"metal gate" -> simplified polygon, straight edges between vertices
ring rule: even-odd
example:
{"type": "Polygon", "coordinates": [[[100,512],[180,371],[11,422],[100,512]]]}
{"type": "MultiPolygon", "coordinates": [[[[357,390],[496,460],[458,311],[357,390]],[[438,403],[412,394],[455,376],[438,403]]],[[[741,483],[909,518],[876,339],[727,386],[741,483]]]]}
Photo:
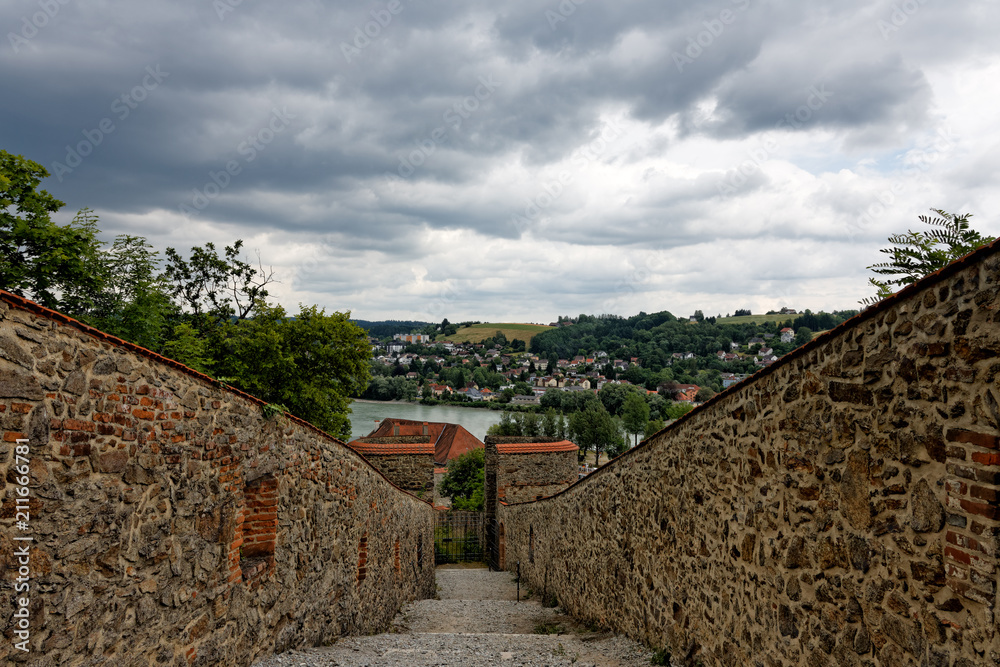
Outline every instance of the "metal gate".
{"type": "Polygon", "coordinates": [[[486,560],[486,537],[484,513],[465,511],[438,512],[435,527],[435,564],[467,562],[482,562],[486,560]]]}
{"type": "Polygon", "coordinates": [[[486,559],[490,569],[494,571],[503,571],[506,567],[506,557],[505,553],[506,539],[504,525],[495,519],[487,520],[486,530],[487,550],[486,559]]]}

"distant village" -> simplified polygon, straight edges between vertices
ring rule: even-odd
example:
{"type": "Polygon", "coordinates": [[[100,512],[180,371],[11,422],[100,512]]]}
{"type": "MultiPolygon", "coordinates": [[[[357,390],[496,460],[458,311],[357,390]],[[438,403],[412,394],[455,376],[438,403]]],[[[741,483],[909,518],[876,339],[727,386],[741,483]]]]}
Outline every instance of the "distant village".
{"type": "MultiPolygon", "coordinates": [[[[591,356],[578,355],[568,359],[560,359],[552,366],[549,361],[534,354],[505,352],[503,346],[496,344],[488,346],[481,343],[456,343],[448,340],[436,342],[427,334],[396,334],[386,343],[370,337],[374,362],[387,367],[412,366],[439,369],[429,374],[412,370],[405,373],[406,379],[418,382],[422,396],[444,399],[460,397],[472,402],[503,400],[513,405],[540,405],[541,396],[551,389],[569,392],[587,392],[596,393],[609,384],[630,385],[628,380],[619,378],[609,379],[606,374],[609,368],[620,374],[632,367],[641,367],[639,358],[618,359],[609,357],[608,352],[598,351],[591,356]],[[457,388],[440,381],[441,370],[456,367],[474,368],[478,366],[488,368],[503,376],[506,382],[494,389],[472,382],[457,388]],[[531,392],[523,391],[526,384],[531,392]]],[[[756,367],[767,367],[779,359],[769,342],[776,334],[766,333],[750,339],[745,346],[732,342],[727,350],[716,351],[716,357],[723,363],[752,361],[756,367]]],[[[666,383],[646,393],[659,393],[676,402],[694,404],[700,387],[690,384],[666,383]]],[[[723,372],[720,377],[724,389],[746,378],[746,374],[723,372]]],[[[776,335],[783,344],[791,343],[796,335],[790,327],[784,327],[776,335]]],[[[696,358],[695,352],[674,352],[669,363],[696,358]]],[[[569,320],[552,325],[570,325],[569,320]]]]}

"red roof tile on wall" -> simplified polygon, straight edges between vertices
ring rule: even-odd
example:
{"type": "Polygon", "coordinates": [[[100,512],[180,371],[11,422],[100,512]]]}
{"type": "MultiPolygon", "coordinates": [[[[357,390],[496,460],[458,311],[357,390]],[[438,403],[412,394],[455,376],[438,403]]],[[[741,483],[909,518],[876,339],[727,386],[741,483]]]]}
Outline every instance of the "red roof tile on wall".
{"type": "Polygon", "coordinates": [[[519,454],[576,451],[580,448],[569,440],[564,440],[557,442],[537,442],[515,443],[499,443],[496,445],[498,454],[519,454]]]}
{"type": "Polygon", "coordinates": [[[366,443],[358,441],[354,441],[348,444],[353,449],[361,454],[368,456],[379,455],[425,454],[426,455],[434,454],[434,443],[397,444],[375,443],[366,443]]]}

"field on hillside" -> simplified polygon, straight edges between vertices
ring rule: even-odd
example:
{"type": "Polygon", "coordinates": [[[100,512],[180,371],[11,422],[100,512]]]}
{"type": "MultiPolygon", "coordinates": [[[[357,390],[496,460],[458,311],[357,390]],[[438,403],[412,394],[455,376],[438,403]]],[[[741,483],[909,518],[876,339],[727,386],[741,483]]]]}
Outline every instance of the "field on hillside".
{"type": "Polygon", "coordinates": [[[782,323],[789,320],[794,321],[798,315],[793,315],[787,314],[783,315],[779,314],[774,314],[770,315],[756,315],[725,317],[717,318],[716,324],[743,324],[748,323],[761,324],[768,321],[772,321],[782,323]]]}
{"type": "Polygon", "coordinates": [[[529,324],[505,323],[485,323],[459,329],[457,333],[446,338],[455,343],[461,343],[468,342],[477,343],[494,336],[497,331],[501,331],[510,340],[517,339],[525,341],[526,345],[530,345],[530,341],[534,335],[553,328],[548,326],[529,324]]]}

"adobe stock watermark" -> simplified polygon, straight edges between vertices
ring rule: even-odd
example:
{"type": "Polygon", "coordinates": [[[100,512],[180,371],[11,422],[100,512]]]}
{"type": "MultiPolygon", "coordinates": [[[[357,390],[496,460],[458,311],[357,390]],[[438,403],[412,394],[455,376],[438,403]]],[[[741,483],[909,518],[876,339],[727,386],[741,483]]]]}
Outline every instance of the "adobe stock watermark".
{"type": "Polygon", "coordinates": [[[920,11],[922,5],[926,4],[929,0],[905,0],[902,2],[891,6],[892,11],[889,15],[887,20],[883,18],[878,20],[876,24],[883,38],[888,41],[890,35],[900,30],[915,15],[920,11]]]}
{"type": "Polygon", "coordinates": [[[561,0],[557,6],[556,10],[546,10],[545,17],[548,22],[551,31],[555,31],[560,24],[565,22],[576,12],[578,7],[586,2],[586,0],[561,0]]]}
{"type": "Polygon", "coordinates": [[[296,115],[289,113],[286,107],[280,109],[272,108],[270,117],[264,126],[255,133],[249,135],[236,146],[236,152],[242,157],[242,161],[230,160],[218,171],[208,170],[208,180],[199,188],[193,188],[190,200],[180,205],[180,212],[186,216],[194,215],[203,210],[230,185],[234,177],[240,174],[245,166],[253,162],[277,136],[287,129],[296,115]]]}
{"type": "MultiPolygon", "coordinates": [[[[772,136],[765,136],[759,145],[748,151],[749,159],[745,160],[737,167],[729,171],[724,179],[717,186],[720,196],[725,198],[737,193],[739,188],[746,183],[748,179],[762,169],[763,165],[781,148],[781,143],[772,136]]],[[[799,130],[813,119],[815,113],[819,111],[835,93],[826,89],[826,84],[809,86],[806,102],[793,111],[785,114],[774,126],[775,130],[788,129],[799,130]]]]}
{"type": "MultiPolygon", "coordinates": [[[[15,597],[16,607],[12,621],[13,633],[18,641],[13,644],[15,648],[23,652],[29,652],[29,646],[31,626],[30,602],[31,578],[30,543],[34,540],[30,534],[14,535],[13,540],[22,543],[12,550],[17,564],[14,591],[22,597],[15,597]]],[[[21,438],[15,441],[15,461],[11,472],[15,475],[10,481],[14,482],[13,495],[15,502],[15,527],[23,533],[30,532],[30,453],[29,440],[21,438]]],[[[11,562],[13,570],[14,559],[11,562]]]]}
{"type": "Polygon", "coordinates": [[[8,39],[15,54],[18,54],[23,46],[27,46],[32,39],[54,19],[62,7],[68,4],[70,0],[36,0],[41,11],[32,13],[30,17],[26,15],[21,18],[20,30],[16,33],[12,31],[7,33],[8,39]]]}
{"type": "MultiPolygon", "coordinates": [[[[567,187],[575,181],[576,174],[569,170],[561,170],[554,179],[542,184],[537,193],[529,199],[523,210],[513,213],[509,221],[520,236],[531,225],[539,220],[543,212],[554,204],[561,196],[567,187]]],[[[605,153],[614,141],[621,137],[623,133],[622,128],[613,122],[609,122],[601,130],[597,137],[586,145],[580,154],[574,157],[572,161],[577,173],[605,153]]]]}
{"type": "Polygon", "coordinates": [[[372,44],[372,40],[377,39],[392,22],[395,16],[399,15],[406,8],[400,0],[390,0],[383,9],[370,10],[371,20],[354,28],[352,44],[345,41],[340,42],[340,49],[348,65],[362,55],[362,51],[372,44]]]}
{"type": "Polygon", "coordinates": [[[687,46],[681,51],[672,52],[671,57],[679,72],[683,72],[684,67],[694,63],[725,31],[726,27],[734,23],[739,15],[735,12],[745,11],[751,4],[750,0],[731,0],[736,7],[736,11],[729,9],[722,9],[716,18],[702,22],[704,29],[693,36],[689,36],[687,46]]]}
{"type": "Polygon", "coordinates": [[[399,157],[396,173],[385,171],[386,180],[391,188],[399,178],[408,179],[437,151],[439,144],[446,142],[450,130],[455,133],[459,132],[465,120],[467,120],[489,100],[500,86],[500,82],[491,75],[486,77],[480,76],[473,93],[456,102],[442,113],[442,119],[446,125],[435,127],[428,135],[415,140],[416,147],[405,155],[399,157]]]}
{"type": "Polygon", "coordinates": [[[244,0],[213,0],[212,5],[220,22],[225,20],[227,14],[234,12],[236,8],[242,4],[244,0]]]}
{"type": "Polygon", "coordinates": [[[901,176],[893,180],[889,187],[876,194],[870,204],[858,212],[852,221],[845,226],[845,234],[850,242],[854,242],[855,238],[865,229],[875,224],[876,220],[886,214],[897,202],[901,195],[914,186],[926,180],[930,169],[939,159],[956,145],[957,139],[948,128],[939,129],[932,144],[926,148],[907,154],[907,165],[904,169],[901,176]]]}
{"type": "MultiPolygon", "coordinates": [[[[105,138],[117,129],[114,120],[110,117],[105,117],[96,123],[96,128],[82,130],[83,139],[75,144],[66,146],[66,155],[63,162],[54,161],[51,170],[60,182],[82,164],[85,158],[92,154],[105,138]]],[[[159,65],[145,67],[146,74],[138,84],[112,101],[110,109],[120,123],[128,118],[171,73],[161,71],[159,65]]]]}

